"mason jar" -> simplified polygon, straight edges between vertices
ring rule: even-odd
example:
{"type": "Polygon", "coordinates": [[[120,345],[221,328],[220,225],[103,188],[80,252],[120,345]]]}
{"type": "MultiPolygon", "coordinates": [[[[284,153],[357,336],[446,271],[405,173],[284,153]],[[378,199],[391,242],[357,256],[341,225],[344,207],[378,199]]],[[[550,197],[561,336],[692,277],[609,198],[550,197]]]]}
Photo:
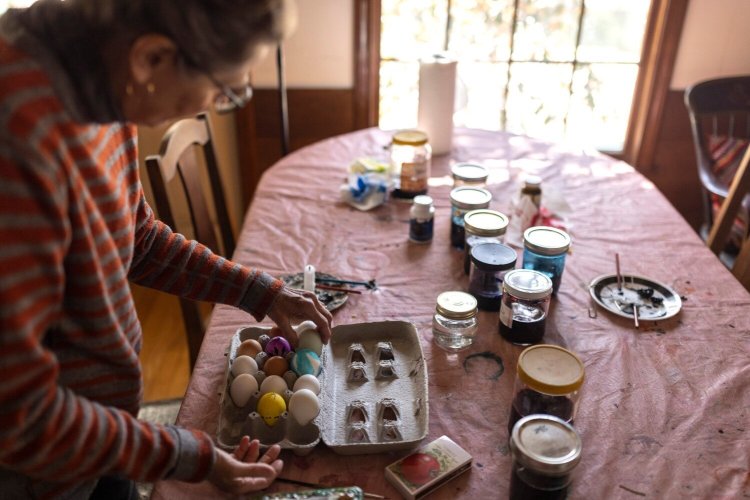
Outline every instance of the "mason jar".
{"type": "Polygon", "coordinates": [[[427,193],[430,174],[431,160],[431,148],[428,142],[428,137],[425,132],[417,130],[407,130],[397,132],[392,136],[391,153],[391,176],[394,186],[393,197],[410,199],[418,195],[423,195],[427,193]]]}
{"type": "Polygon", "coordinates": [[[536,270],[546,275],[551,279],[553,286],[552,293],[556,294],[559,289],[565,265],[565,258],[571,243],[570,237],[566,232],[556,228],[545,226],[533,226],[524,232],[523,268],[536,270]]]}
{"type": "Polygon", "coordinates": [[[484,243],[503,243],[504,236],[509,222],[508,217],[501,213],[493,210],[484,209],[470,211],[464,215],[465,244],[464,245],[464,268],[465,274],[469,275],[471,260],[471,249],[475,246],[484,243]]]}
{"type": "Polygon", "coordinates": [[[450,192],[451,208],[451,245],[460,249],[464,248],[465,239],[464,218],[465,214],[473,210],[488,208],[493,195],[485,189],[465,186],[455,188],[450,192]]]}
{"type": "Polygon", "coordinates": [[[481,165],[474,163],[456,163],[451,169],[453,180],[453,187],[469,186],[474,187],[485,188],[489,174],[487,168],[481,165]]]}
{"type": "Polygon", "coordinates": [[[541,342],[545,332],[547,314],[552,292],[552,282],[547,276],[535,270],[523,269],[514,269],[505,275],[503,285],[503,292],[499,314],[499,332],[502,337],[515,344],[526,345],[541,342]]]}
{"type": "Polygon", "coordinates": [[[433,318],[433,324],[432,328],[434,340],[438,346],[450,352],[456,352],[467,348],[473,343],[477,329],[477,301],[472,295],[459,291],[448,291],[440,294],[437,298],[436,309],[433,318]]]}
{"type": "Polygon", "coordinates": [[[493,311],[498,311],[500,307],[504,278],[507,272],[515,267],[517,257],[514,249],[500,243],[494,242],[474,246],[471,253],[471,267],[469,283],[469,293],[477,299],[477,307],[482,310],[493,311]]]}

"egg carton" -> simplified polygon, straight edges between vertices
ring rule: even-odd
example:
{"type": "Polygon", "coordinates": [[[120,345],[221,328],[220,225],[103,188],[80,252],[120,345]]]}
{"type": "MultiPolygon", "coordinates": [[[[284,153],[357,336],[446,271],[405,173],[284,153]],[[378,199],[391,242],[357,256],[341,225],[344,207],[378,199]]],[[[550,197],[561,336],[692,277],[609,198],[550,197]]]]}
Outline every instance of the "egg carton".
{"type": "MultiPolygon", "coordinates": [[[[321,440],[334,451],[341,454],[363,454],[411,448],[427,436],[429,415],[427,371],[417,331],[413,324],[401,320],[334,326],[332,340],[323,347],[319,380],[321,388],[319,396],[320,412],[309,424],[302,426],[285,411],[274,426],[269,426],[255,410],[260,394],[256,392],[242,408],[237,407],[230,396],[229,388],[233,379],[231,368],[240,344],[247,339],[257,339],[271,330],[265,327],[248,327],[239,329],[232,338],[228,349],[225,382],[220,399],[220,414],[217,438],[218,444],[227,450],[236,446],[244,434],[259,439],[262,445],[278,444],[284,449],[290,449],[299,455],[308,455],[321,440]]],[[[287,404],[293,392],[288,390],[281,394],[287,404]]],[[[293,377],[287,373],[284,378],[293,386],[293,377]]]]}

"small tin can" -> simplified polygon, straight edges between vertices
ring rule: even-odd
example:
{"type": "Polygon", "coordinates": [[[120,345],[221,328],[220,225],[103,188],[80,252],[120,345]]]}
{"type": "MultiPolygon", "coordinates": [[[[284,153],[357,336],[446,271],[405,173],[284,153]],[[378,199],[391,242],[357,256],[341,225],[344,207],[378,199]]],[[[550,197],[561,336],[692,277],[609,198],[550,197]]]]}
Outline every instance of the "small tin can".
{"type": "Polygon", "coordinates": [[[552,292],[552,282],[547,276],[534,270],[522,269],[515,269],[505,274],[503,285],[503,292],[499,315],[499,332],[502,337],[515,344],[526,345],[537,343],[541,341],[545,332],[547,314],[552,292]]]}
{"type": "Polygon", "coordinates": [[[427,243],[431,241],[433,237],[434,227],[434,211],[433,200],[430,196],[424,195],[419,195],[414,198],[410,212],[409,239],[414,242],[419,243],[427,243]]]}
{"type": "Polygon", "coordinates": [[[506,273],[514,268],[517,258],[515,250],[501,243],[493,242],[474,246],[471,253],[471,270],[469,284],[469,293],[477,299],[478,309],[492,311],[498,311],[500,307],[504,277],[506,273]]]}
{"type": "Polygon", "coordinates": [[[464,217],[465,240],[464,249],[464,268],[465,274],[469,275],[471,260],[471,249],[475,246],[484,243],[503,243],[504,236],[509,223],[508,217],[501,213],[493,210],[485,209],[480,209],[466,213],[464,217]]]}
{"type": "Polygon", "coordinates": [[[481,165],[473,163],[456,163],[451,169],[453,180],[453,187],[469,186],[474,187],[485,188],[489,174],[487,169],[481,165]]]}
{"type": "Polygon", "coordinates": [[[477,301],[472,295],[459,291],[448,291],[440,294],[437,298],[436,309],[433,318],[433,337],[438,346],[450,352],[455,352],[468,348],[473,342],[477,329],[477,301]]]}
{"type": "Polygon", "coordinates": [[[460,249],[464,248],[465,239],[464,218],[465,214],[473,210],[488,208],[493,195],[487,189],[464,186],[453,189],[450,194],[451,206],[451,245],[460,249]]]}
{"type": "Polygon", "coordinates": [[[565,257],[572,241],[566,232],[556,228],[545,226],[533,226],[524,232],[523,268],[536,270],[546,275],[552,280],[554,295],[559,289],[565,265],[565,257]]]}

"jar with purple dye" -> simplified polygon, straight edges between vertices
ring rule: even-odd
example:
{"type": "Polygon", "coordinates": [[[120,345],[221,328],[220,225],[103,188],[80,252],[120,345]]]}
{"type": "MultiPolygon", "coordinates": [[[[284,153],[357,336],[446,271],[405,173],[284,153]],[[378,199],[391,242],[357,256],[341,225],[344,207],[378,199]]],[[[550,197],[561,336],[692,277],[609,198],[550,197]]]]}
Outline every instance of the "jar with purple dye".
{"type": "Polygon", "coordinates": [[[529,345],[541,342],[545,332],[547,315],[552,293],[552,281],[545,275],[535,270],[523,269],[515,269],[505,274],[503,284],[503,291],[500,308],[498,329],[501,336],[510,342],[521,345],[529,345]]]}
{"type": "Polygon", "coordinates": [[[473,247],[471,251],[471,267],[469,285],[469,293],[477,299],[478,309],[490,311],[498,311],[500,307],[504,277],[507,272],[515,267],[517,258],[515,250],[503,244],[495,242],[493,243],[484,243],[473,247]]]}

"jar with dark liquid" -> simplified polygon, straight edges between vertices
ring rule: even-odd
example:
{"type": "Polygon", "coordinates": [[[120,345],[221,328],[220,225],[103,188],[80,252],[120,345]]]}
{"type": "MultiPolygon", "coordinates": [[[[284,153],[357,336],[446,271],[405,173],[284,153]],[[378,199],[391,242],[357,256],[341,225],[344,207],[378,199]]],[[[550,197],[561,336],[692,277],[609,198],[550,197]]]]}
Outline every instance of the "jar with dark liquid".
{"type": "Polygon", "coordinates": [[[513,428],[510,437],[510,447],[512,459],[512,467],[509,496],[510,500],[564,500],[567,496],[568,488],[571,482],[571,474],[581,459],[582,441],[576,430],[569,424],[554,416],[534,414],[519,420],[513,428]]]}
{"type": "Polygon", "coordinates": [[[540,342],[544,336],[546,325],[546,319],[552,291],[552,282],[548,277],[538,271],[523,269],[517,269],[507,273],[504,278],[503,287],[503,294],[499,314],[499,332],[502,337],[513,343],[521,345],[528,345],[540,342]]]}
{"type": "Polygon", "coordinates": [[[560,286],[562,276],[565,265],[565,257],[572,241],[566,232],[556,228],[544,226],[533,226],[524,232],[523,268],[536,270],[546,275],[552,280],[553,288],[553,294],[556,294],[560,286]]]}
{"type": "Polygon", "coordinates": [[[476,298],[479,310],[498,311],[500,306],[504,277],[506,273],[514,268],[517,258],[515,250],[503,244],[496,242],[492,243],[485,243],[474,246],[471,252],[471,268],[469,284],[469,293],[476,298]]]}
{"type": "Polygon", "coordinates": [[[451,245],[460,249],[464,248],[465,239],[464,218],[465,214],[473,210],[488,208],[493,195],[485,189],[467,186],[461,186],[453,189],[450,194],[451,206],[451,245]]]}
{"type": "Polygon", "coordinates": [[[579,393],[584,380],[584,366],[580,359],[572,352],[559,346],[540,344],[525,349],[519,357],[508,426],[509,434],[518,420],[528,415],[535,414],[553,415],[572,425],[574,420],[579,398],[579,393]]]}
{"type": "Polygon", "coordinates": [[[493,210],[484,209],[470,211],[464,215],[465,244],[464,247],[464,272],[468,275],[470,271],[471,261],[471,251],[473,247],[485,243],[502,243],[509,221],[508,217],[501,213],[493,210]]]}

